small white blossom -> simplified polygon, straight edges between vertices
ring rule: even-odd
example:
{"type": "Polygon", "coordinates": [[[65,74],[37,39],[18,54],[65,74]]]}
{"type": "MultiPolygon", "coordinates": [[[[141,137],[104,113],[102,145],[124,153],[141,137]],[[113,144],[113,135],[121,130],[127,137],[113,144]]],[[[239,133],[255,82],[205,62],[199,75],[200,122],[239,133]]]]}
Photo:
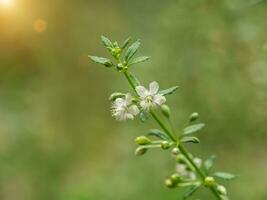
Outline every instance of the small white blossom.
{"type": "Polygon", "coordinates": [[[161,94],[158,93],[159,89],[159,86],[157,82],[156,81],[149,83],[149,90],[148,90],[143,86],[137,86],[136,89],[137,94],[140,96],[141,100],[140,105],[143,109],[147,110],[151,108],[154,108],[161,105],[166,102],[166,98],[161,94]]]}
{"type": "Polygon", "coordinates": [[[185,164],[177,164],[176,167],[176,171],[182,176],[186,176],[188,174],[187,167],[185,164]]]}
{"type": "Polygon", "coordinates": [[[196,175],[195,172],[194,172],[189,169],[188,168],[186,164],[185,164],[180,163],[176,165],[176,172],[183,177],[191,180],[195,180],[196,179],[196,175]]]}
{"type": "Polygon", "coordinates": [[[196,167],[201,167],[202,163],[202,159],[196,157],[193,159],[194,163],[198,166],[196,167]]]}
{"type": "Polygon", "coordinates": [[[139,110],[137,106],[132,104],[132,97],[129,93],[125,95],[125,98],[117,98],[113,103],[111,108],[112,114],[112,115],[116,120],[120,121],[124,121],[128,119],[129,119],[133,120],[135,115],[136,116],[139,112],[139,110]]]}

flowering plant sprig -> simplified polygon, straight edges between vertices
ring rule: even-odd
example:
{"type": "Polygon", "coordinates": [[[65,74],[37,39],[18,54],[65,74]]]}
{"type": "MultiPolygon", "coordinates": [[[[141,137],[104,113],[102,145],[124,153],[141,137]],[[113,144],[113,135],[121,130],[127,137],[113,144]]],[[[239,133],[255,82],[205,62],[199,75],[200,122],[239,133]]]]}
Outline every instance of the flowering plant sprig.
{"type": "Polygon", "coordinates": [[[171,149],[171,156],[174,158],[176,165],[174,172],[165,181],[165,185],[170,188],[188,187],[183,196],[185,200],[203,186],[209,189],[216,198],[222,200],[228,200],[227,191],[223,185],[219,184],[217,179],[231,180],[236,178],[237,176],[233,174],[225,172],[212,172],[212,168],[215,160],[214,154],[204,161],[203,160],[190,154],[184,147],[184,143],[191,143],[196,144],[200,142],[194,134],[201,130],[205,125],[202,123],[195,123],[199,117],[198,113],[192,113],[189,117],[185,126],[179,133],[174,129],[171,120],[171,109],[166,103],[166,96],[172,94],[177,90],[178,85],[164,90],[159,90],[159,84],[155,81],[151,82],[148,89],[142,85],[138,79],[130,71],[131,66],[143,62],[147,61],[150,57],[144,56],[134,58],[137,51],[140,46],[140,41],[138,40],[130,45],[131,38],[128,38],[120,47],[117,41],[112,43],[107,37],[101,36],[102,42],[113,58],[114,62],[107,58],[93,56],[89,56],[92,61],[103,65],[109,68],[113,68],[122,73],[126,78],[133,90],[133,93],[114,93],[110,96],[112,116],[119,121],[125,121],[129,119],[133,120],[137,115],[143,123],[150,118],[154,119],[161,129],[152,129],[148,131],[146,135],[139,136],[135,140],[138,146],[135,152],[137,156],[143,155],[149,150],[156,148],[160,148],[164,150],[171,149]]]}

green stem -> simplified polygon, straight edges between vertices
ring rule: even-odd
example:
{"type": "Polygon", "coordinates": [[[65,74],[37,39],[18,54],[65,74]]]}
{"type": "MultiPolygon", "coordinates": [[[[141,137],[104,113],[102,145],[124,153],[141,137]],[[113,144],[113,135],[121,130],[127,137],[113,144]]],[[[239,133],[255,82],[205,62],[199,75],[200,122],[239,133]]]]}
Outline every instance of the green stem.
{"type": "MultiPolygon", "coordinates": [[[[152,110],[150,110],[150,113],[155,120],[159,125],[173,141],[174,142],[179,145],[178,146],[178,147],[181,152],[186,158],[188,161],[193,167],[200,178],[201,178],[202,182],[204,182],[206,177],[204,173],[201,170],[195,163],[189,155],[186,150],[182,145],[177,142],[179,142],[175,136],[176,136],[173,132],[175,131],[170,131],[164,123],[156,113],[152,110]]],[[[126,78],[135,92],[136,92],[134,83],[133,83],[127,70],[123,71],[123,72],[126,78]]],[[[220,200],[221,200],[221,198],[217,191],[214,187],[210,187],[211,192],[220,200]]]]}
{"type": "Polygon", "coordinates": [[[178,142],[176,138],[172,132],[170,131],[169,130],[158,116],[153,110],[150,110],[150,113],[155,120],[166,133],[176,144],[178,142]]]}
{"type": "Polygon", "coordinates": [[[128,71],[127,70],[123,71],[123,72],[126,78],[135,92],[136,92],[135,88],[135,84],[133,83],[131,79],[128,71]]]}

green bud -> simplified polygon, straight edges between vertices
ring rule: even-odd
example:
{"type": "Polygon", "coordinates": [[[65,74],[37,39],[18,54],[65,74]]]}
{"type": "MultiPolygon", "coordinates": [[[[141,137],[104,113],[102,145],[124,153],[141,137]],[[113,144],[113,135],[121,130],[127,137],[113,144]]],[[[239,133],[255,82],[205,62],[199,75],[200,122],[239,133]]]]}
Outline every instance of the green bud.
{"type": "Polygon", "coordinates": [[[118,71],[119,70],[122,70],[124,67],[120,62],[117,66],[118,71]]]}
{"type": "Polygon", "coordinates": [[[178,148],[176,147],[172,149],[172,154],[176,156],[177,154],[178,156],[180,152],[178,148]]]}
{"type": "Polygon", "coordinates": [[[176,174],[172,174],[170,178],[172,181],[172,182],[176,184],[181,181],[181,178],[179,174],[175,173],[176,174]]]}
{"type": "Polygon", "coordinates": [[[118,42],[116,40],[113,44],[114,47],[119,47],[118,42]]]}
{"type": "Polygon", "coordinates": [[[151,141],[148,137],[144,136],[140,136],[135,139],[136,144],[140,145],[144,145],[152,143],[151,142],[151,141]]]}
{"type": "Polygon", "coordinates": [[[162,142],[161,143],[161,148],[165,150],[170,148],[170,146],[171,146],[169,142],[165,141],[164,141],[162,142]]]}
{"type": "Polygon", "coordinates": [[[225,187],[222,185],[218,185],[217,187],[217,191],[221,194],[223,195],[227,195],[227,191],[225,187]]]}
{"type": "Polygon", "coordinates": [[[161,110],[164,116],[168,118],[170,117],[171,113],[169,106],[168,106],[164,104],[164,105],[161,106],[161,110]]]}
{"type": "Polygon", "coordinates": [[[149,149],[142,147],[138,147],[135,152],[135,155],[138,156],[144,155],[147,151],[149,149]]]}
{"type": "Polygon", "coordinates": [[[209,176],[207,176],[204,181],[204,185],[207,187],[213,187],[216,183],[214,178],[209,176]]]}
{"type": "Polygon", "coordinates": [[[199,115],[199,114],[195,112],[191,114],[190,117],[190,122],[192,122],[198,119],[199,115]]]}
{"type": "Polygon", "coordinates": [[[166,179],[165,181],[165,185],[169,188],[173,188],[175,186],[174,182],[170,179],[166,179]]]}

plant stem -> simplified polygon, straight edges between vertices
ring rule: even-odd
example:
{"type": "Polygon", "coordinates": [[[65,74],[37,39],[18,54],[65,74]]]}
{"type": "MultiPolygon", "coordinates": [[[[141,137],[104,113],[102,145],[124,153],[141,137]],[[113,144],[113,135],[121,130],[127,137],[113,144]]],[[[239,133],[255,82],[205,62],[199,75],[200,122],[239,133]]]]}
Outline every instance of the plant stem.
{"type": "MultiPolygon", "coordinates": [[[[178,139],[176,138],[176,134],[174,134],[174,131],[170,131],[164,123],[156,113],[152,110],[150,110],[150,113],[154,119],[159,125],[173,141],[177,146],[181,152],[186,158],[193,167],[203,182],[204,182],[206,177],[204,173],[201,170],[195,163],[189,155],[184,147],[180,144],[179,143],[178,139]]],[[[131,79],[129,74],[127,70],[123,71],[124,74],[129,83],[135,92],[136,94],[135,86],[131,79]]],[[[211,192],[220,200],[222,199],[215,188],[214,187],[210,187],[211,192]]]]}
{"type": "Polygon", "coordinates": [[[130,77],[129,72],[127,70],[123,71],[123,72],[126,78],[135,92],[136,94],[135,85],[132,81],[130,77]]]}
{"type": "Polygon", "coordinates": [[[172,132],[170,131],[169,130],[158,116],[153,110],[150,110],[150,113],[155,120],[166,133],[173,141],[173,142],[177,143],[178,142],[176,138],[172,132]]]}

